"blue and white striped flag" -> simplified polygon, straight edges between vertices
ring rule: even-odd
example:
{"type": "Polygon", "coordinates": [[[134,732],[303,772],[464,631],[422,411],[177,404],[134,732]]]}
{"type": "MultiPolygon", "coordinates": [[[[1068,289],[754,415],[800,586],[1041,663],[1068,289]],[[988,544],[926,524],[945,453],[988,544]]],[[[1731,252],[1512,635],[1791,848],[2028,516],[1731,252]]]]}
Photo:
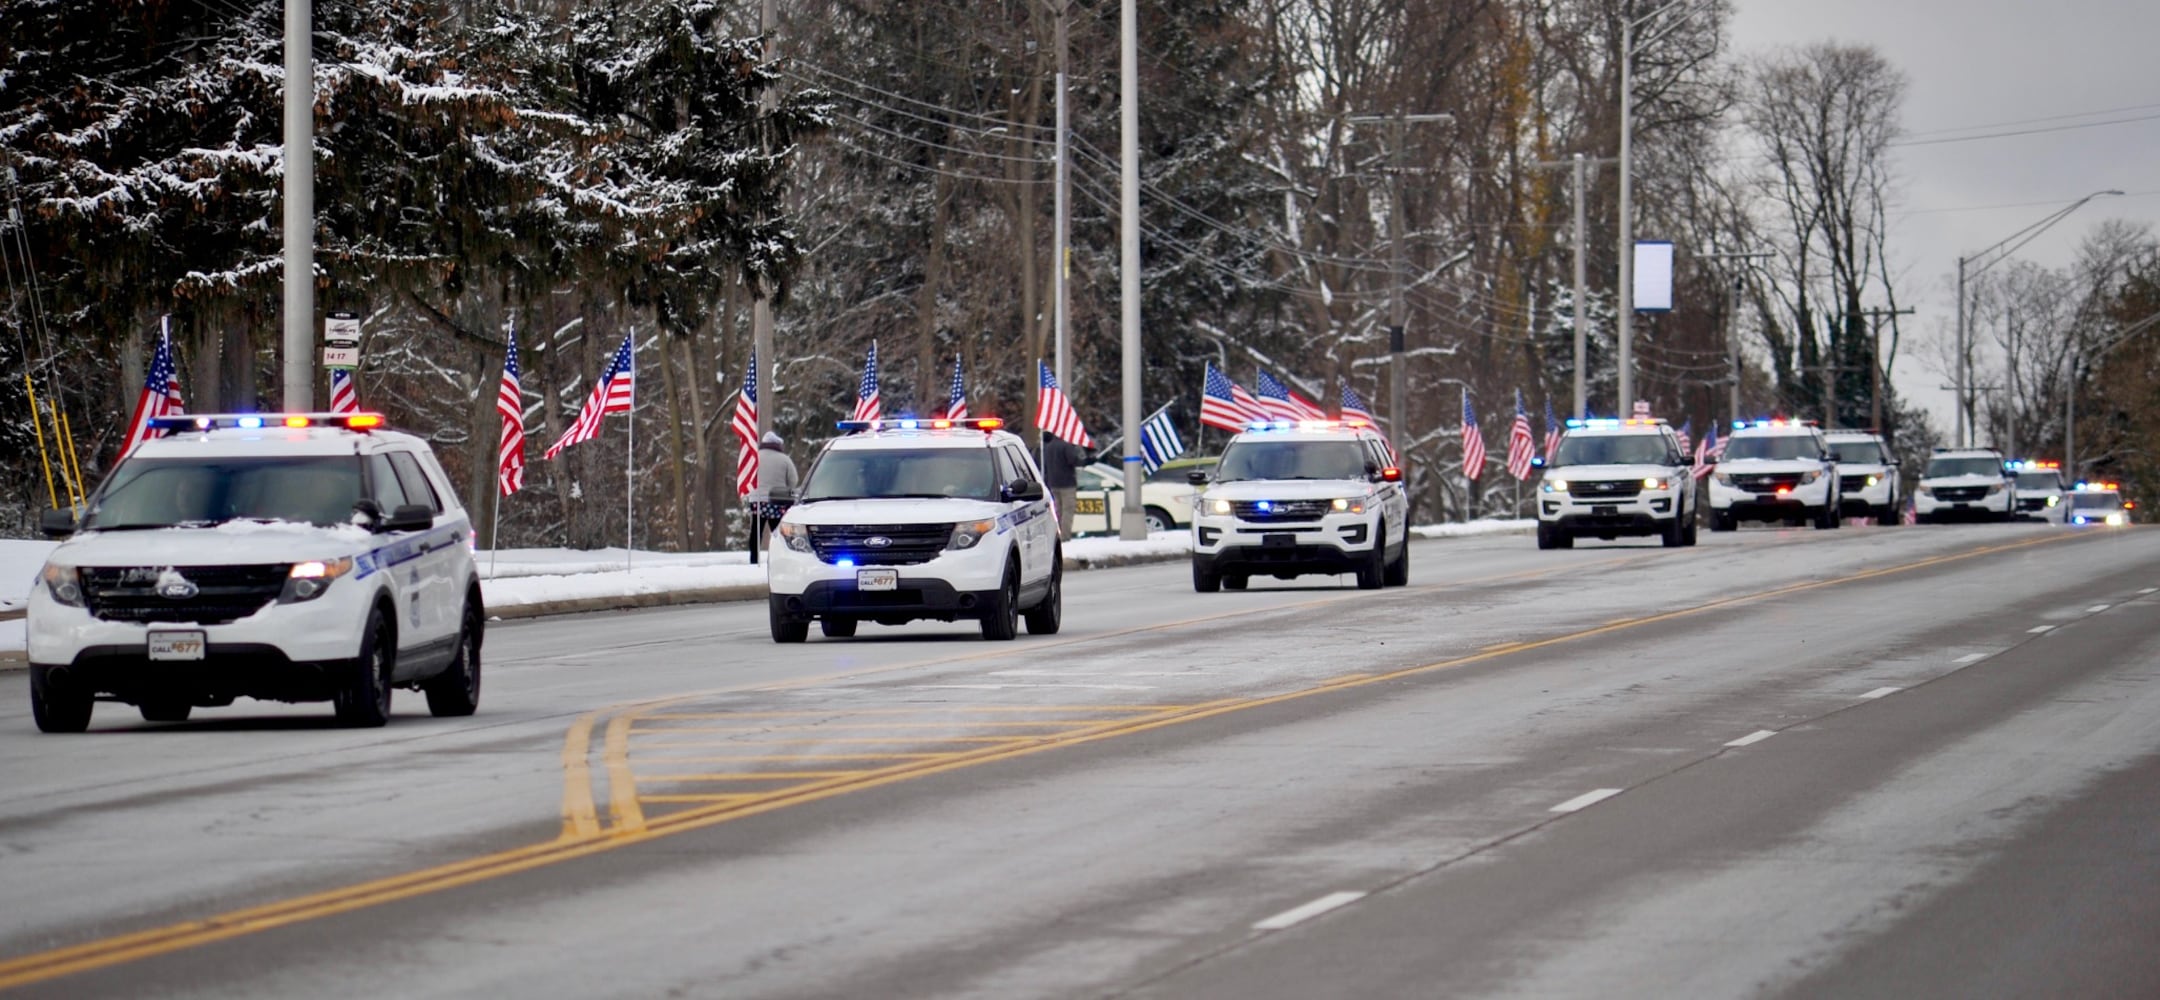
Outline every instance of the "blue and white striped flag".
{"type": "Polygon", "coordinates": [[[1141,455],[1146,473],[1151,474],[1171,459],[1183,454],[1185,447],[1168,413],[1169,405],[1165,404],[1144,422],[1140,431],[1141,455]]]}

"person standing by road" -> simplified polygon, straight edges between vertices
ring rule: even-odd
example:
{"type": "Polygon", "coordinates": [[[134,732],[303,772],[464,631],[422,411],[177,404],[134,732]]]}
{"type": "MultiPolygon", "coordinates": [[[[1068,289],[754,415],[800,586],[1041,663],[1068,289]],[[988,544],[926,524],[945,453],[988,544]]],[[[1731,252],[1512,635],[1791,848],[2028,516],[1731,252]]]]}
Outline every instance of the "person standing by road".
{"type": "Polygon", "coordinates": [[[759,450],[758,483],[769,502],[791,503],[800,485],[800,472],[784,449],[784,440],[776,432],[768,431],[762,437],[759,450]]]}
{"type": "Polygon", "coordinates": [[[1087,452],[1079,446],[1046,434],[1044,438],[1043,459],[1044,484],[1052,492],[1060,539],[1067,539],[1071,537],[1077,487],[1077,469],[1087,462],[1087,452]]]}

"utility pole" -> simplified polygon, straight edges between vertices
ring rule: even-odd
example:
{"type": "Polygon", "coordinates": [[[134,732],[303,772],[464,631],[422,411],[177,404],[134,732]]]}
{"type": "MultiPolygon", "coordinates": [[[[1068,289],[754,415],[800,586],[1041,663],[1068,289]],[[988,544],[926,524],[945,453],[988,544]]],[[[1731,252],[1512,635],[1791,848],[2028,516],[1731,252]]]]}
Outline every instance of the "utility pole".
{"type": "MultiPolygon", "coordinates": [[[[760,442],[772,426],[772,417],[778,410],[775,380],[771,376],[776,369],[773,348],[774,322],[768,290],[761,275],[753,286],[753,361],[759,368],[756,381],[761,397],[756,408],[757,434],[760,442]]],[[[760,34],[763,58],[768,64],[777,57],[773,36],[776,28],[776,0],[762,0],[760,12],[760,34]]],[[[771,115],[776,108],[777,94],[769,84],[760,94],[759,103],[762,117],[771,115]]],[[[769,120],[761,123],[761,146],[770,153],[769,120]]],[[[754,555],[756,546],[753,538],[752,550],[754,555]]]]}
{"type": "Polygon", "coordinates": [[[1069,48],[1067,20],[1070,0],[1058,0],[1055,10],[1055,35],[1057,50],[1055,113],[1056,119],[1054,205],[1054,371],[1060,386],[1071,386],[1068,359],[1069,298],[1068,293],[1069,261],[1069,131],[1067,91],[1069,48]]]}
{"type": "MultiPolygon", "coordinates": [[[[289,412],[312,411],[315,366],[313,246],[313,104],[311,35],[311,0],[285,0],[283,123],[283,252],[282,407],[289,412]]],[[[240,401],[252,406],[253,400],[240,401]]]]}
{"type": "Polygon", "coordinates": [[[1880,324],[1882,319],[1897,316],[1914,315],[1915,309],[1908,307],[1894,310],[1874,309],[1865,310],[1864,315],[1870,319],[1870,336],[1872,384],[1871,394],[1870,427],[1874,432],[1880,434],[1884,427],[1882,408],[1883,384],[1886,376],[1880,353],[1880,324]]]}
{"type": "MultiPolygon", "coordinates": [[[[1725,321],[1730,371],[1729,420],[1741,419],[1741,381],[1742,367],[1739,349],[1737,320],[1741,292],[1744,286],[1743,279],[1735,273],[1730,287],[1725,321]]],[[[1766,251],[1749,252],[1714,252],[1693,255],[1699,260],[1737,260],[1743,262],[1773,257],[1773,253],[1766,251]]]]}
{"type": "Polygon", "coordinates": [[[1579,419],[1587,417],[1586,379],[1587,279],[1586,177],[1589,166],[1616,162],[1614,158],[1588,158],[1579,152],[1565,160],[1535,161],[1530,166],[1539,169],[1570,167],[1572,175],[1573,304],[1571,310],[1571,324],[1573,328],[1573,417],[1579,419]]]}
{"type": "Polygon", "coordinates": [[[1146,524],[1140,498],[1142,484],[1139,428],[1141,423],[1140,386],[1141,376],[1139,196],[1138,156],[1137,35],[1136,0],[1122,0],[1120,7],[1121,241],[1123,471],[1125,505],[1121,516],[1120,537],[1128,541],[1146,538],[1146,524]]]}
{"type": "Polygon", "coordinates": [[[1401,180],[1405,170],[1407,125],[1411,123],[1452,122],[1454,116],[1444,113],[1409,114],[1399,109],[1391,115],[1355,115],[1345,119],[1353,125],[1386,123],[1392,125],[1391,138],[1389,189],[1390,203],[1389,226],[1392,291],[1388,350],[1390,354],[1388,414],[1390,438],[1398,443],[1398,457],[1405,481],[1409,480],[1408,422],[1406,365],[1407,317],[1406,285],[1407,279],[1406,217],[1401,180]]]}
{"type": "MultiPolygon", "coordinates": [[[[1620,34],[1620,127],[1618,158],[1618,247],[1619,251],[1617,336],[1619,393],[1617,412],[1624,416],[1631,413],[1634,400],[1634,377],[1632,352],[1633,280],[1633,251],[1631,171],[1632,117],[1632,61],[1635,29],[1690,0],[1670,0],[1649,13],[1623,22],[1620,34]]],[[[1707,8],[1697,7],[1668,26],[1668,31],[1707,8]]]]}

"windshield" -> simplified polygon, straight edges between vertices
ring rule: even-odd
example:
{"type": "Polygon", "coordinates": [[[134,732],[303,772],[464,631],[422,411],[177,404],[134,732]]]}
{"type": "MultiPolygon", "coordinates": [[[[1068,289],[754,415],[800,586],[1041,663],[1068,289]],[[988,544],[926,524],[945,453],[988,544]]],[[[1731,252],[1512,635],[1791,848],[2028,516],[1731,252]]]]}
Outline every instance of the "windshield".
{"type": "Polygon", "coordinates": [[[88,530],[112,530],[212,525],[235,520],[291,521],[331,527],[350,523],[355,503],[362,497],[362,468],[359,456],[284,456],[216,459],[135,459],[123,463],[95,498],[81,525],[88,530]]]}
{"type": "Polygon", "coordinates": [[[2080,492],[2071,494],[2071,507],[2076,510],[2118,510],[2121,503],[2119,494],[2110,492],[2080,492]]]}
{"type": "Polygon", "coordinates": [[[1728,441],[1723,453],[1723,459],[1816,460],[1820,453],[1813,435],[1756,435],[1736,436],[1728,441]]]}
{"type": "Polygon", "coordinates": [[[2062,483],[2058,474],[2051,471],[2044,472],[2024,472],[2017,475],[2017,485],[2020,490],[2032,490],[2053,491],[2060,490],[2062,483]]]}
{"type": "Polygon", "coordinates": [[[1552,465],[1669,465],[1671,457],[1668,446],[1662,435],[1650,434],[1609,434],[1589,435],[1569,434],[1563,438],[1552,465]]]}
{"type": "Polygon", "coordinates": [[[1831,442],[1830,447],[1836,462],[1844,464],[1869,465],[1887,464],[1880,446],[1877,442],[1868,440],[1854,440],[1856,441],[1831,442]]]}
{"type": "Polygon", "coordinates": [[[1228,449],[1219,462],[1217,480],[1363,479],[1368,473],[1365,453],[1356,441],[1342,440],[1319,441],[1261,440],[1241,440],[1228,449]]]}
{"type": "Polygon", "coordinates": [[[992,455],[989,448],[918,448],[914,449],[836,449],[826,451],[813,466],[801,492],[801,502],[841,499],[891,498],[962,498],[994,501],[999,498],[992,455]]]}
{"type": "Polygon", "coordinates": [[[1970,476],[2000,478],[2003,472],[2001,463],[1995,459],[1983,457],[1965,457],[1961,458],[1935,458],[1930,461],[1925,474],[1927,478],[1970,476]]]}

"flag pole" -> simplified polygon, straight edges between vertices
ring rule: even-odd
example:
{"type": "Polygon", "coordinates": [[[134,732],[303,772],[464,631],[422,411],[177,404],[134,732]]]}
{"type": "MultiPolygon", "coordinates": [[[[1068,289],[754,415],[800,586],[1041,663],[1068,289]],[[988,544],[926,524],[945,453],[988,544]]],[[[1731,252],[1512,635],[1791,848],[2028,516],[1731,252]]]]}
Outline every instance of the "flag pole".
{"type": "Polygon", "coordinates": [[[630,376],[632,388],[630,406],[626,411],[628,438],[626,453],[626,572],[632,568],[634,548],[634,472],[636,383],[633,328],[629,333],[628,345],[632,363],[623,374],[630,376]]]}
{"type": "MultiPolygon", "coordinates": [[[[497,473],[498,483],[492,506],[490,536],[491,544],[489,578],[494,578],[499,557],[499,530],[500,510],[503,498],[501,471],[501,447],[499,442],[498,449],[497,473]]],[[[508,326],[513,344],[515,333],[514,315],[508,319],[508,326]]]]}

